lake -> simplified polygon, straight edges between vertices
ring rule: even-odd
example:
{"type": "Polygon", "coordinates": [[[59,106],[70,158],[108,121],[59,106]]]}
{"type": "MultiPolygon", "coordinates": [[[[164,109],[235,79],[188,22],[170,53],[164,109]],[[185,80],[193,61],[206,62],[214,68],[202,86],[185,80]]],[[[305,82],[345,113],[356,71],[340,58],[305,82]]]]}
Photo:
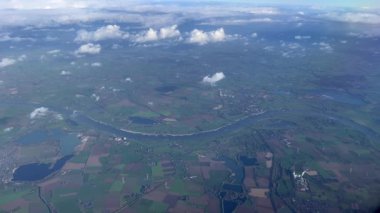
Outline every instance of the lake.
{"type": "Polygon", "coordinates": [[[73,157],[73,155],[67,155],[57,160],[53,166],[52,165],[51,163],[36,163],[26,164],[21,166],[17,168],[13,174],[13,178],[12,181],[36,181],[41,180],[55,172],[61,169],[67,161],[73,157]]]}

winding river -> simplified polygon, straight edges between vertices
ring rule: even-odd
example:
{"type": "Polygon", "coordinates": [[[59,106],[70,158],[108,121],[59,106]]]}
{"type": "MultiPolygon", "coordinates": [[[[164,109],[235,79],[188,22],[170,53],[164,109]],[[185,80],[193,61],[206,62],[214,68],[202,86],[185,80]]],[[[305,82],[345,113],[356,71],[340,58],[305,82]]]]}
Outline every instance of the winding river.
{"type": "MultiPolygon", "coordinates": [[[[195,140],[211,138],[216,138],[240,129],[248,127],[268,119],[274,119],[282,116],[291,114],[295,116],[311,116],[324,118],[333,120],[363,133],[372,140],[380,140],[380,134],[367,126],[357,123],[349,118],[329,113],[313,111],[299,110],[275,110],[252,114],[218,128],[190,133],[184,134],[159,134],[139,132],[130,130],[121,129],[104,122],[98,121],[88,116],[81,112],[75,110],[59,108],[54,106],[47,106],[50,109],[61,114],[65,117],[69,117],[80,125],[83,126],[88,127],[115,135],[115,136],[124,137],[137,140],[163,141],[179,139],[180,140],[195,140]]],[[[41,104],[33,103],[7,102],[2,102],[0,105],[12,106],[17,105],[36,107],[46,106],[41,104]]]]}
{"type": "Polygon", "coordinates": [[[232,132],[252,125],[267,119],[272,119],[284,115],[292,114],[295,116],[314,116],[333,120],[363,133],[372,140],[376,140],[380,139],[380,134],[368,127],[360,124],[350,119],[341,116],[324,113],[306,111],[292,110],[280,110],[276,111],[269,111],[260,113],[252,114],[221,127],[209,130],[208,130],[185,134],[158,134],[139,132],[117,128],[109,124],[92,119],[84,114],[76,111],[73,112],[70,117],[81,125],[87,126],[95,129],[113,134],[117,136],[131,138],[129,139],[163,141],[176,139],[183,140],[196,140],[208,138],[214,138],[222,136],[232,132]]]}

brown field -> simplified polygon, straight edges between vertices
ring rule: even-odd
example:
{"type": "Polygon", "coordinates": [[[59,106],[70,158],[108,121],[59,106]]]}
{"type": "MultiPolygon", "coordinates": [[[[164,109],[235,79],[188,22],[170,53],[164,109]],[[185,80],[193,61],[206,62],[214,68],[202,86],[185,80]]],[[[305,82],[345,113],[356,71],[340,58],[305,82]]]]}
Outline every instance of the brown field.
{"type": "Polygon", "coordinates": [[[144,198],[150,200],[160,202],[162,202],[167,195],[167,193],[161,191],[155,190],[156,191],[149,192],[149,193],[144,195],[144,198]]]}
{"type": "Polygon", "coordinates": [[[122,100],[116,104],[117,106],[128,107],[135,106],[135,104],[128,99],[124,99],[122,100]]]}
{"type": "Polygon", "coordinates": [[[244,168],[245,172],[244,185],[248,188],[256,187],[256,184],[254,180],[254,167],[252,166],[245,166],[244,168]]]}
{"type": "Polygon", "coordinates": [[[174,207],[177,203],[177,202],[181,197],[181,196],[170,194],[168,194],[164,199],[163,201],[170,206],[168,207],[170,208],[174,207]]]}
{"type": "Polygon", "coordinates": [[[62,170],[80,170],[84,168],[85,166],[85,164],[83,163],[77,163],[67,162],[64,166],[62,170]]]}
{"type": "Polygon", "coordinates": [[[211,196],[209,196],[208,203],[206,208],[208,212],[221,212],[220,206],[220,202],[218,198],[211,196]]]}
{"type": "Polygon", "coordinates": [[[68,197],[77,195],[77,192],[70,192],[72,193],[61,194],[60,197],[68,197]]]}
{"type": "Polygon", "coordinates": [[[268,187],[269,186],[269,182],[268,178],[259,177],[261,178],[257,178],[257,183],[259,187],[268,187]]]}
{"type": "Polygon", "coordinates": [[[319,165],[323,168],[327,170],[329,170],[333,172],[336,176],[339,182],[346,181],[348,180],[346,176],[342,174],[341,174],[340,170],[346,169],[344,168],[346,167],[342,164],[338,163],[333,163],[319,162],[319,165]]]}
{"type": "Polygon", "coordinates": [[[237,213],[251,213],[255,212],[255,210],[254,206],[242,205],[241,205],[237,207],[235,211],[237,213]]]}
{"type": "Polygon", "coordinates": [[[102,165],[100,161],[100,158],[108,156],[108,152],[107,154],[102,153],[104,154],[91,154],[86,163],[86,167],[101,167],[102,165]]]}
{"type": "Polygon", "coordinates": [[[251,188],[249,194],[250,196],[255,197],[263,198],[267,198],[267,194],[269,191],[269,189],[267,188],[251,188]]]}
{"type": "Polygon", "coordinates": [[[274,212],[272,207],[271,202],[269,198],[257,198],[256,201],[256,208],[257,212],[262,213],[260,212],[268,213],[266,212],[270,213],[268,212],[274,212]]]}
{"type": "Polygon", "coordinates": [[[116,210],[120,207],[120,199],[121,195],[118,193],[111,193],[107,195],[105,199],[105,207],[107,210],[112,212],[116,210]]]}
{"type": "Polygon", "coordinates": [[[8,212],[13,212],[14,209],[19,208],[28,207],[29,203],[29,202],[21,198],[16,200],[15,200],[4,205],[0,206],[0,209],[5,211],[8,212]]]}
{"type": "Polygon", "coordinates": [[[204,179],[208,179],[210,178],[210,174],[211,168],[209,167],[202,167],[204,166],[200,167],[202,176],[204,179]]]}
{"type": "Polygon", "coordinates": [[[142,163],[129,163],[131,164],[127,164],[125,167],[125,169],[127,172],[131,172],[139,170],[143,168],[144,166],[144,164],[142,163]]]}
{"type": "Polygon", "coordinates": [[[189,172],[191,176],[200,176],[202,175],[201,168],[200,166],[189,166],[188,168],[188,172],[189,172]]]}
{"type": "Polygon", "coordinates": [[[45,212],[46,210],[46,206],[44,206],[42,202],[33,202],[29,204],[29,212],[45,212]]]}
{"type": "Polygon", "coordinates": [[[46,187],[47,186],[58,182],[62,180],[58,177],[56,177],[51,179],[50,179],[38,184],[38,186],[42,187],[46,187]]]}
{"type": "Polygon", "coordinates": [[[177,202],[177,205],[173,208],[169,209],[168,213],[169,212],[176,213],[202,213],[204,212],[203,209],[199,209],[194,207],[189,206],[182,202],[177,202]]]}
{"type": "Polygon", "coordinates": [[[210,198],[206,195],[202,195],[204,196],[190,196],[189,201],[189,202],[193,204],[198,205],[204,206],[208,204],[208,199],[210,198]]]}

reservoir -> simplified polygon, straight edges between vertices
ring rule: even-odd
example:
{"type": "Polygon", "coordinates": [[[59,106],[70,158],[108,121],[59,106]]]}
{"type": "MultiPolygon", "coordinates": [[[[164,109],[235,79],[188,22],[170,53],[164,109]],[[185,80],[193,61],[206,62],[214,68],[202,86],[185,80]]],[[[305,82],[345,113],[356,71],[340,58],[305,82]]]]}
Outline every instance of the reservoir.
{"type": "Polygon", "coordinates": [[[57,160],[53,166],[51,163],[34,163],[23,165],[17,168],[13,174],[13,178],[12,181],[36,181],[41,180],[55,172],[61,169],[67,161],[73,157],[73,155],[67,155],[57,160]]]}

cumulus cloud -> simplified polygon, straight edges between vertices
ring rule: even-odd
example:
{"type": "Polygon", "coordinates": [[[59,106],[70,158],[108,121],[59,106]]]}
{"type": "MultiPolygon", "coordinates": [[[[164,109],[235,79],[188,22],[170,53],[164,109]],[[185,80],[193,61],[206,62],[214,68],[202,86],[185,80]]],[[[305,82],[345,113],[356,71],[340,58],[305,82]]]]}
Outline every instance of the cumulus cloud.
{"type": "Polygon", "coordinates": [[[202,79],[202,83],[207,84],[213,86],[215,86],[217,82],[218,82],[224,79],[225,77],[224,73],[222,72],[218,72],[216,73],[211,76],[206,76],[202,79]]]}
{"type": "Polygon", "coordinates": [[[154,30],[153,28],[149,28],[146,32],[139,34],[138,33],[135,37],[135,41],[138,42],[147,42],[160,40],[172,38],[176,38],[181,36],[181,34],[179,30],[177,29],[177,25],[171,25],[173,26],[165,27],[164,27],[158,30],[154,30]]]}
{"type": "Polygon", "coordinates": [[[224,29],[222,28],[220,28],[214,31],[205,32],[201,30],[195,29],[190,33],[190,37],[188,38],[188,42],[191,43],[195,43],[201,45],[208,44],[206,43],[213,42],[221,42],[226,40],[229,36],[225,34],[224,29]]]}
{"type": "Polygon", "coordinates": [[[82,45],[74,52],[77,54],[96,54],[100,53],[101,49],[101,46],[98,44],[89,43],[87,44],[82,45]]]}
{"type": "Polygon", "coordinates": [[[128,33],[126,33],[120,30],[120,26],[116,25],[109,25],[101,27],[95,31],[93,31],[79,30],[75,39],[75,41],[80,42],[101,41],[99,40],[114,39],[125,38],[129,36],[128,33]]]}
{"type": "Polygon", "coordinates": [[[15,60],[11,58],[2,58],[0,62],[0,68],[4,68],[5,67],[10,66],[16,63],[16,60],[15,60]]]}
{"type": "Polygon", "coordinates": [[[337,21],[353,23],[373,24],[380,24],[380,15],[373,13],[353,12],[348,12],[344,13],[330,13],[323,15],[325,17],[332,20],[337,21]]]}
{"type": "Polygon", "coordinates": [[[44,117],[49,113],[49,109],[45,107],[41,107],[34,109],[30,114],[30,119],[35,119],[44,117]]]}
{"type": "Polygon", "coordinates": [[[51,111],[46,107],[40,107],[35,109],[30,113],[29,118],[33,120],[45,117],[49,115],[54,117],[54,118],[58,120],[62,120],[64,119],[62,115],[53,111],[51,111]]]}

